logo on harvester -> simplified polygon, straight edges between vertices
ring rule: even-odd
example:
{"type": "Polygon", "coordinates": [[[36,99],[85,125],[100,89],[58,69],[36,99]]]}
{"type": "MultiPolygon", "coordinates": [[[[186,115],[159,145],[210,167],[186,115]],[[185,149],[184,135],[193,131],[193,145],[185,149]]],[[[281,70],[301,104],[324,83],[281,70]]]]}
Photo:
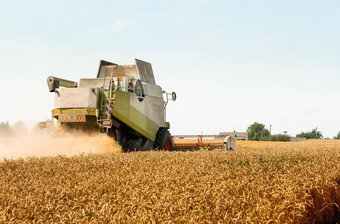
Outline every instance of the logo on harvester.
{"type": "Polygon", "coordinates": [[[85,114],[60,114],[58,118],[59,121],[62,122],[86,122],[86,118],[85,114]]]}

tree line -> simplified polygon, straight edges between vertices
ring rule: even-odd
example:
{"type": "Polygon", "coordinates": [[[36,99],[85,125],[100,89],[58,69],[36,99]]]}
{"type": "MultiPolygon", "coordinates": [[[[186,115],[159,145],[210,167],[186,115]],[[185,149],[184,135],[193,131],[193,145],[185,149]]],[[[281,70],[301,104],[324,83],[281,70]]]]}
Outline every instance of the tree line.
{"type": "MultiPolygon", "coordinates": [[[[266,129],[264,124],[256,122],[252,123],[247,129],[248,135],[249,140],[260,141],[289,141],[291,140],[291,136],[284,134],[277,134],[271,135],[271,134],[268,129],[266,129]]],[[[320,130],[319,131],[317,127],[309,131],[305,132],[301,132],[295,136],[299,138],[312,139],[321,139],[324,137],[323,136],[320,130]]],[[[332,138],[334,139],[340,139],[340,130],[337,135],[332,138]]]]}
{"type": "Polygon", "coordinates": [[[10,136],[16,133],[27,133],[28,131],[23,122],[21,121],[19,121],[14,124],[15,125],[10,125],[9,122],[0,122],[0,136],[10,136]]]}

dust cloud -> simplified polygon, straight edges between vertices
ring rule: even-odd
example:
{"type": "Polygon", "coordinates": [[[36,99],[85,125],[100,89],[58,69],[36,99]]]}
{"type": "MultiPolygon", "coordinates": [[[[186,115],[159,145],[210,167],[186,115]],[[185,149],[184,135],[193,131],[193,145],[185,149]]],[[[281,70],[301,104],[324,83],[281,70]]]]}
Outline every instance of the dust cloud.
{"type": "Polygon", "coordinates": [[[104,134],[95,133],[89,134],[80,132],[64,133],[52,133],[45,131],[33,131],[29,133],[19,133],[8,136],[0,136],[0,160],[7,159],[14,159],[30,157],[55,156],[60,155],[71,156],[90,153],[116,153],[121,152],[121,148],[117,142],[112,138],[104,134]]]}

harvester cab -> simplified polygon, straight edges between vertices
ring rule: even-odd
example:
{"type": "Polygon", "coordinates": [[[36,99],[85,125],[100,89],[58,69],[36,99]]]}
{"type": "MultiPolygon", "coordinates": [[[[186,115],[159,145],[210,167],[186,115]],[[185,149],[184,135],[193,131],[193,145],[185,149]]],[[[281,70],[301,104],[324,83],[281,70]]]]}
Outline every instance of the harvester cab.
{"type": "Polygon", "coordinates": [[[176,100],[176,95],[173,91],[171,94],[164,92],[161,87],[156,84],[151,64],[137,59],[135,59],[135,65],[120,65],[110,62],[101,60],[96,78],[84,78],[77,82],[50,76],[47,81],[50,92],[55,92],[54,108],[52,112],[52,117],[57,119],[58,127],[68,130],[71,129],[80,129],[86,131],[98,131],[105,133],[114,138],[120,143],[124,151],[144,150],[157,149],[172,150],[173,146],[171,136],[169,131],[170,125],[165,118],[166,106],[169,100],[176,100]]]}

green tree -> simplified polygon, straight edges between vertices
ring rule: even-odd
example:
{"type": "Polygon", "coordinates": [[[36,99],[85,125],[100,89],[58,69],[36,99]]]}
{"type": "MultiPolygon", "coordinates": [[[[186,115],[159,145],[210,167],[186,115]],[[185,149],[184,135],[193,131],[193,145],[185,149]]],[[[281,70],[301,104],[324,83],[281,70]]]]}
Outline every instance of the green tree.
{"type": "Polygon", "coordinates": [[[28,132],[28,131],[23,122],[21,121],[17,121],[14,125],[12,129],[14,130],[12,131],[18,134],[27,134],[28,132]]]}
{"type": "Polygon", "coordinates": [[[301,132],[301,133],[296,135],[296,137],[304,138],[309,139],[319,139],[323,138],[323,136],[321,132],[317,129],[317,127],[311,131],[307,132],[301,132]]]}
{"type": "Polygon", "coordinates": [[[270,141],[284,141],[284,142],[292,140],[290,139],[292,138],[288,135],[278,134],[274,135],[271,135],[270,137],[270,141]]]}
{"type": "Polygon", "coordinates": [[[255,122],[254,123],[250,125],[247,129],[249,140],[253,140],[257,141],[264,140],[269,140],[270,136],[270,132],[266,129],[265,130],[265,125],[261,123],[255,122]]]}
{"type": "Polygon", "coordinates": [[[9,122],[0,122],[0,135],[5,135],[7,136],[10,132],[11,127],[10,126],[9,122]]]}
{"type": "Polygon", "coordinates": [[[333,139],[340,139],[340,130],[337,135],[338,136],[334,136],[333,139]]]}

